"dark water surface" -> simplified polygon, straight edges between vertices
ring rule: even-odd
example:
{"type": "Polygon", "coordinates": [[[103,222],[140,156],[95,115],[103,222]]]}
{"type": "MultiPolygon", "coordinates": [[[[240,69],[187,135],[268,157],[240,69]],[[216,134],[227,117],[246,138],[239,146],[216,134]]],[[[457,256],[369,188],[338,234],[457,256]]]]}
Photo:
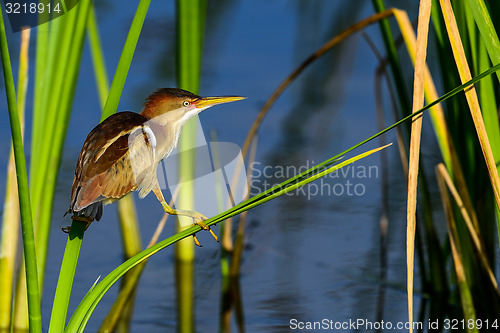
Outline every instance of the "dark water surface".
{"type": "MultiPolygon", "coordinates": [[[[245,249],[241,271],[241,286],[245,323],[248,332],[287,332],[294,318],[299,322],[329,320],[340,323],[363,319],[374,322],[381,319],[394,324],[406,321],[405,210],[405,186],[395,146],[388,150],[388,165],[381,166],[380,155],[372,156],[329,178],[307,188],[301,194],[283,197],[251,211],[248,217],[245,249]],[[386,279],[380,279],[380,252],[381,174],[384,167],[389,169],[389,200],[388,269],[386,279]],[[382,298],[380,291],[387,286],[382,298]]],[[[219,140],[241,145],[253,119],[274,88],[307,56],[340,31],[372,13],[371,1],[217,1],[209,1],[201,95],[235,94],[249,97],[246,101],[215,107],[200,116],[207,138],[209,130],[216,129],[219,140]]],[[[275,104],[260,129],[255,175],[262,175],[252,184],[254,192],[294,174],[291,167],[310,166],[336,154],[376,132],[374,97],[374,78],[377,60],[362,37],[358,34],[306,70],[275,104]]],[[[58,228],[70,224],[70,219],[61,217],[67,208],[76,158],[86,135],[100,120],[100,112],[88,49],[83,61],[56,196],[43,303],[43,323],[47,327],[66,237],[58,228]]],[[[153,1],[151,6],[118,110],[140,110],[145,96],[159,87],[175,86],[175,29],[173,1],[153,1]]],[[[152,258],[143,274],[137,296],[131,332],[167,332],[176,330],[177,320],[172,248],[168,248],[152,258]]],[[[107,274],[123,260],[115,205],[106,207],[102,221],[93,224],[85,235],[70,306],[70,314],[98,276],[107,274]]],[[[220,299],[220,274],[219,249],[208,233],[200,233],[199,238],[204,246],[196,250],[196,327],[198,332],[214,332],[218,330],[220,299]]],[[[95,1],[109,76],[113,75],[137,1],[95,1]]],[[[145,200],[136,200],[144,243],[148,242],[163,212],[155,197],[150,194],[145,200]]],[[[88,325],[88,332],[96,332],[118,292],[115,286],[97,308],[88,325]]],[[[8,125],[5,121],[0,132],[1,172],[5,174],[9,138],[8,125]]],[[[382,50],[380,37],[377,25],[366,31],[382,50]]],[[[10,35],[12,51],[18,44],[18,35],[10,35]]],[[[173,234],[173,223],[171,219],[163,237],[173,234]]],[[[417,289],[414,308],[419,309],[421,299],[417,289]]],[[[385,140],[395,142],[395,132],[390,132],[385,140]]]]}

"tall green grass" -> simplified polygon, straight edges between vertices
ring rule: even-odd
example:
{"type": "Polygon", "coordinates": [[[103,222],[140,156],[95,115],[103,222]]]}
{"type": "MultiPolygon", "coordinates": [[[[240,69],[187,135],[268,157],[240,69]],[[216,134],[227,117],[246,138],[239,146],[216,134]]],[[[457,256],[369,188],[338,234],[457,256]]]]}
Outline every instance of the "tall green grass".
{"type": "Polygon", "coordinates": [[[9,116],[16,169],[21,222],[24,257],[26,272],[27,299],[29,312],[28,316],[31,332],[42,332],[41,325],[41,313],[37,266],[37,261],[35,249],[35,241],[31,208],[29,193],[28,179],[21,127],[11,63],[9,53],[3,16],[0,14],[0,48],[9,116]]]}
{"type": "MultiPolygon", "coordinates": [[[[36,234],[36,247],[39,285],[43,291],[43,285],[54,194],[70,112],[78,75],[86,23],[86,14],[89,1],[83,1],[75,9],[55,20],[45,25],[38,32],[40,38],[37,45],[37,50],[35,88],[32,135],[33,139],[30,170],[30,192],[33,205],[33,217],[36,234]]],[[[22,279],[24,273],[20,273],[15,300],[15,307],[14,325],[18,328],[27,328],[28,309],[24,306],[26,297],[26,289],[22,279]]]]}
{"type": "MultiPolygon", "coordinates": [[[[443,142],[443,137],[438,137],[439,144],[444,147],[450,146],[451,160],[446,166],[463,200],[463,204],[471,217],[480,240],[480,245],[486,252],[490,267],[494,267],[494,257],[498,244],[495,236],[498,232],[494,191],[496,187],[493,180],[497,175],[488,172],[483,154],[485,147],[492,150],[495,162],[494,172],[498,172],[499,146],[499,132],[497,108],[498,88],[498,81],[493,76],[482,79],[475,87],[477,91],[489,143],[485,145],[482,132],[476,132],[467,101],[461,96],[446,100],[443,104],[447,131],[445,132],[447,143],[443,142]]],[[[440,299],[453,304],[456,298],[471,298],[471,302],[463,302],[462,314],[467,318],[472,312],[464,304],[473,304],[477,317],[496,318],[500,312],[500,301],[495,283],[491,283],[488,271],[483,264],[457,203],[453,202],[449,204],[451,215],[447,215],[449,238],[425,238],[420,240],[426,253],[424,263],[431,269],[430,274],[421,276],[424,291],[440,299]],[[444,258],[438,266],[432,263],[437,257],[444,258]],[[448,264],[454,265],[455,271],[445,270],[448,264]],[[450,251],[450,245],[453,251],[453,261],[450,251]],[[456,289],[457,277],[460,288],[456,289]]],[[[468,64],[472,71],[472,75],[479,73],[499,63],[498,39],[492,18],[499,14],[493,11],[481,0],[473,0],[453,3],[453,17],[443,15],[447,1],[433,1],[431,26],[436,37],[434,47],[438,56],[438,72],[431,75],[440,76],[441,90],[449,90],[463,82],[465,77],[459,77],[459,72],[464,73],[466,64],[459,61],[449,61],[455,57],[449,42],[456,43],[448,29],[451,20],[456,19],[468,64]]],[[[398,52],[395,46],[399,31],[391,31],[388,23],[380,23],[392,74],[392,79],[397,88],[405,77],[411,77],[412,69],[402,67],[402,52],[398,52]]],[[[434,170],[427,170],[420,165],[419,183],[435,186],[434,170]]],[[[427,189],[421,188],[420,194],[424,197],[419,209],[432,212],[436,210],[437,199],[425,200],[427,189]]],[[[431,223],[425,222],[421,228],[427,234],[436,234],[432,229],[442,228],[443,223],[435,220],[431,223]]],[[[406,105],[407,94],[399,88],[396,95],[400,106],[406,105]]],[[[380,11],[385,7],[383,0],[373,0],[374,8],[380,11]]],[[[400,114],[404,114],[408,111],[401,107],[400,114]]],[[[498,10],[498,5],[490,8],[498,10]]],[[[446,161],[444,153],[442,158],[446,161]]]]}
{"type": "MultiPolygon", "coordinates": [[[[12,305],[12,300],[15,276],[15,268],[17,256],[17,249],[19,245],[19,234],[18,230],[20,218],[18,191],[13,147],[11,147],[7,170],[7,175],[6,190],[4,208],[2,223],[2,237],[0,241],[0,252],[3,256],[0,260],[0,289],[3,291],[0,294],[0,330],[10,328],[12,305]]],[[[18,107],[21,129],[22,133],[24,130],[24,119],[28,72],[28,53],[31,30],[24,30],[21,34],[21,44],[19,60],[18,82],[17,86],[18,98],[18,107]]]]}
{"type": "MultiPolygon", "coordinates": [[[[19,274],[13,312],[14,322],[10,323],[9,309],[4,306],[1,310],[8,319],[2,320],[2,328],[29,329],[37,332],[40,325],[40,298],[37,288],[43,289],[43,282],[54,193],[61,157],[62,150],[80,66],[80,60],[83,53],[83,43],[87,26],[87,19],[91,2],[84,0],[73,10],[57,19],[38,27],[34,91],[31,164],[30,170],[30,191],[20,186],[19,194],[21,201],[23,233],[23,240],[27,271],[27,284],[23,271],[19,274]],[[30,206],[26,200],[30,193],[34,216],[34,228],[28,215],[30,206]],[[37,259],[34,258],[35,242],[29,238],[35,232],[30,227],[36,229],[36,247],[37,259]],[[27,307],[24,299],[28,299],[27,307]]],[[[84,231],[74,224],[68,243],[68,254],[65,258],[62,268],[63,276],[55,299],[51,331],[59,331],[63,329],[76,262],[84,231]]],[[[116,111],[118,101],[147,10],[150,1],[141,1],[119,64],[118,74],[115,78],[113,91],[106,110],[108,114],[116,111]]],[[[11,118],[13,122],[12,130],[16,157],[18,178],[23,186],[27,179],[22,178],[22,167],[18,165],[23,157],[22,141],[17,136],[16,127],[15,90],[10,88],[13,83],[8,56],[5,30],[2,23],[2,57],[11,118]]],[[[5,298],[8,299],[8,290],[1,289],[6,292],[5,298]]],[[[24,101],[23,95],[20,101],[24,101]]]]}

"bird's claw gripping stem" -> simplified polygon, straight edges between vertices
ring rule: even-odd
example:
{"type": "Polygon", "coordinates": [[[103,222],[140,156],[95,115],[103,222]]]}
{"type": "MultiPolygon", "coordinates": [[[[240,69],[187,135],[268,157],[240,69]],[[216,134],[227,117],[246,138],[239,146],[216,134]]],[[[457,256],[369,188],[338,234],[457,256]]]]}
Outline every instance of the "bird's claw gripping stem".
{"type": "MultiPolygon", "coordinates": [[[[211,228],[204,223],[203,220],[197,220],[193,218],[194,220],[194,221],[193,225],[197,225],[201,227],[204,230],[208,230],[216,241],[219,242],[218,238],[215,233],[211,230],[211,228]]],[[[194,241],[197,246],[201,247],[201,246],[194,233],[193,237],[194,241]]]]}
{"type": "MultiPolygon", "coordinates": [[[[214,232],[212,231],[210,227],[206,225],[203,221],[209,219],[201,213],[194,211],[176,210],[172,209],[171,214],[190,217],[193,219],[193,225],[196,225],[200,227],[204,230],[209,231],[213,237],[217,242],[219,242],[218,238],[214,232]]],[[[195,234],[194,233],[193,238],[193,239],[196,245],[200,247],[202,246],[199,242],[195,234]]]]}
{"type": "MultiPolygon", "coordinates": [[[[177,215],[180,215],[190,217],[193,219],[193,226],[196,225],[200,227],[204,230],[210,232],[214,239],[218,242],[219,242],[218,238],[214,232],[212,231],[210,227],[206,225],[203,221],[208,219],[207,217],[200,213],[195,211],[184,211],[176,210],[177,215]]],[[[200,247],[203,247],[202,246],[199,242],[195,234],[194,233],[193,238],[195,245],[196,245],[200,247]]]]}
{"type": "MultiPolygon", "coordinates": [[[[213,231],[203,221],[207,219],[207,217],[200,213],[195,211],[186,210],[174,209],[167,204],[160,189],[156,188],[152,190],[157,197],[166,213],[172,215],[177,215],[191,217],[193,220],[193,225],[198,225],[204,230],[208,230],[217,242],[219,242],[217,237],[213,231]]],[[[201,247],[201,245],[197,239],[195,235],[192,236],[196,245],[201,247]]]]}

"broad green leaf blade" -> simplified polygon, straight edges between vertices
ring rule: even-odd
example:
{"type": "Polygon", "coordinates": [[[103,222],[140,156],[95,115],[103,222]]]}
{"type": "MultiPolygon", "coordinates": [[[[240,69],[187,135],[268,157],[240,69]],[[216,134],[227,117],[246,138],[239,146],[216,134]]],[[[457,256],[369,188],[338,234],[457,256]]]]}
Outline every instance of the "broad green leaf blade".
{"type": "Polygon", "coordinates": [[[58,281],[54,298],[54,303],[51,314],[49,333],[55,333],[62,332],[66,323],[69,303],[80,250],[83,239],[84,227],[84,223],[80,222],[73,222],[71,228],[70,235],[69,235],[60,271],[60,276],[58,281]]]}

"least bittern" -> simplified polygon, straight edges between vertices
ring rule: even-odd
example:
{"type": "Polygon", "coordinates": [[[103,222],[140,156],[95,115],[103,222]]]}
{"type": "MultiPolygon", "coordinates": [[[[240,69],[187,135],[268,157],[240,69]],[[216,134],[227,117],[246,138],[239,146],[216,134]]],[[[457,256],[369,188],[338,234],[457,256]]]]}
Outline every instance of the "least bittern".
{"type": "MultiPolygon", "coordinates": [[[[206,217],[196,211],[173,209],[166,202],[160,189],[157,177],[157,168],[160,161],[167,157],[176,146],[183,126],[189,118],[214,105],[245,99],[239,96],[201,97],[185,90],[173,88],[162,88],[149,96],[141,113],[127,112],[119,112],[107,118],[93,129],[86,138],[77,162],[72,189],[70,206],[66,213],[73,213],[72,219],[87,222],[86,228],[95,220],[99,221],[103,212],[103,204],[109,204],[121,198],[131,191],[139,191],[139,197],[144,198],[149,192],[153,191],[166,213],[174,215],[181,215],[193,218],[193,222],[205,230],[209,230],[217,241],[216,236],[203,221],[206,217]]],[[[194,235],[195,244],[200,245],[194,235]]],[[[70,231],[68,226],[64,231],[70,231]]]]}

